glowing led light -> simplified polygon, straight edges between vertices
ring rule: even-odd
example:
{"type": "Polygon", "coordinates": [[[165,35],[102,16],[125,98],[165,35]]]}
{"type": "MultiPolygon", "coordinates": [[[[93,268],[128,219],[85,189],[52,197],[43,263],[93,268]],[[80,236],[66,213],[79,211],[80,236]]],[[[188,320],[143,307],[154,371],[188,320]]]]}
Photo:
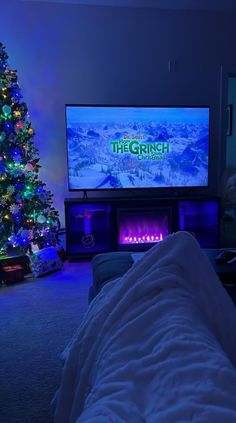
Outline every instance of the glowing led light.
{"type": "Polygon", "coordinates": [[[159,242],[163,240],[163,235],[161,231],[159,235],[153,234],[146,234],[142,236],[124,236],[124,237],[121,242],[121,243],[130,244],[139,244],[150,243],[154,243],[159,242]]]}

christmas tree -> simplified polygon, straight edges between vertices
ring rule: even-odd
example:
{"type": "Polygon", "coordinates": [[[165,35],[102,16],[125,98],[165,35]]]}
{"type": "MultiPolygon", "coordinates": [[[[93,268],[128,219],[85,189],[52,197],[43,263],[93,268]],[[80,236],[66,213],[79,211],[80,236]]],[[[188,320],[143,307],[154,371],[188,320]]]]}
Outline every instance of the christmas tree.
{"type": "Polygon", "coordinates": [[[31,252],[33,246],[40,249],[57,243],[57,234],[60,226],[58,213],[52,205],[52,193],[45,189],[45,184],[39,180],[38,175],[40,169],[38,151],[33,145],[34,130],[31,125],[26,104],[22,101],[22,97],[17,80],[17,71],[9,69],[8,56],[2,43],[0,43],[0,253],[5,253],[12,248],[16,248],[26,252],[31,252]]]}

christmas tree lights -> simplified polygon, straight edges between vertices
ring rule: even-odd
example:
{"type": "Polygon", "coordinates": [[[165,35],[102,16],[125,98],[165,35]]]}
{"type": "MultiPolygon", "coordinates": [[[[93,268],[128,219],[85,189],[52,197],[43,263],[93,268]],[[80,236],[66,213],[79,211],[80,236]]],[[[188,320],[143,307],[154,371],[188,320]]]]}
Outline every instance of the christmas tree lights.
{"type": "Polygon", "coordinates": [[[34,146],[33,139],[35,133],[30,121],[27,107],[23,100],[17,80],[17,71],[9,69],[8,56],[2,43],[0,43],[0,253],[5,253],[12,248],[16,248],[26,252],[32,252],[32,245],[39,249],[57,244],[57,235],[60,225],[58,213],[52,205],[53,201],[53,196],[51,192],[45,189],[45,184],[39,180],[38,175],[40,169],[38,151],[34,146]]]}

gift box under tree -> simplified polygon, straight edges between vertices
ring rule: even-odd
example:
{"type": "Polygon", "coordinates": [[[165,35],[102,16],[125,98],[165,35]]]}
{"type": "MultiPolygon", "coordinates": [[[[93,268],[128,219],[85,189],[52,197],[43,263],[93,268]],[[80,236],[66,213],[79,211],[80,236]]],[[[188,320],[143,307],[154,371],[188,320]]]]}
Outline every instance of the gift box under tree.
{"type": "Polygon", "coordinates": [[[62,261],[57,253],[57,252],[56,248],[52,247],[48,247],[50,248],[45,248],[41,250],[37,251],[30,255],[30,265],[33,275],[33,276],[38,277],[42,276],[48,273],[53,272],[62,268],[62,261]]]}
{"type": "Polygon", "coordinates": [[[2,268],[2,272],[1,276],[2,282],[7,284],[12,283],[16,283],[20,282],[24,280],[24,267],[21,265],[13,265],[11,266],[6,266],[2,268]]]}

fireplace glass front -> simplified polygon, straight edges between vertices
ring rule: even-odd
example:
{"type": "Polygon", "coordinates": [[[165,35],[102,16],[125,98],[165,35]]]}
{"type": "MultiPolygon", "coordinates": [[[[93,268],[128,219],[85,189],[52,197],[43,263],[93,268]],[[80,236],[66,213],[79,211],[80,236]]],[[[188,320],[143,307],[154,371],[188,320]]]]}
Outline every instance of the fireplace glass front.
{"type": "Polygon", "coordinates": [[[119,250],[131,250],[140,251],[149,249],[155,244],[163,240],[171,231],[171,208],[158,208],[152,209],[118,209],[118,246],[119,250]]]}

